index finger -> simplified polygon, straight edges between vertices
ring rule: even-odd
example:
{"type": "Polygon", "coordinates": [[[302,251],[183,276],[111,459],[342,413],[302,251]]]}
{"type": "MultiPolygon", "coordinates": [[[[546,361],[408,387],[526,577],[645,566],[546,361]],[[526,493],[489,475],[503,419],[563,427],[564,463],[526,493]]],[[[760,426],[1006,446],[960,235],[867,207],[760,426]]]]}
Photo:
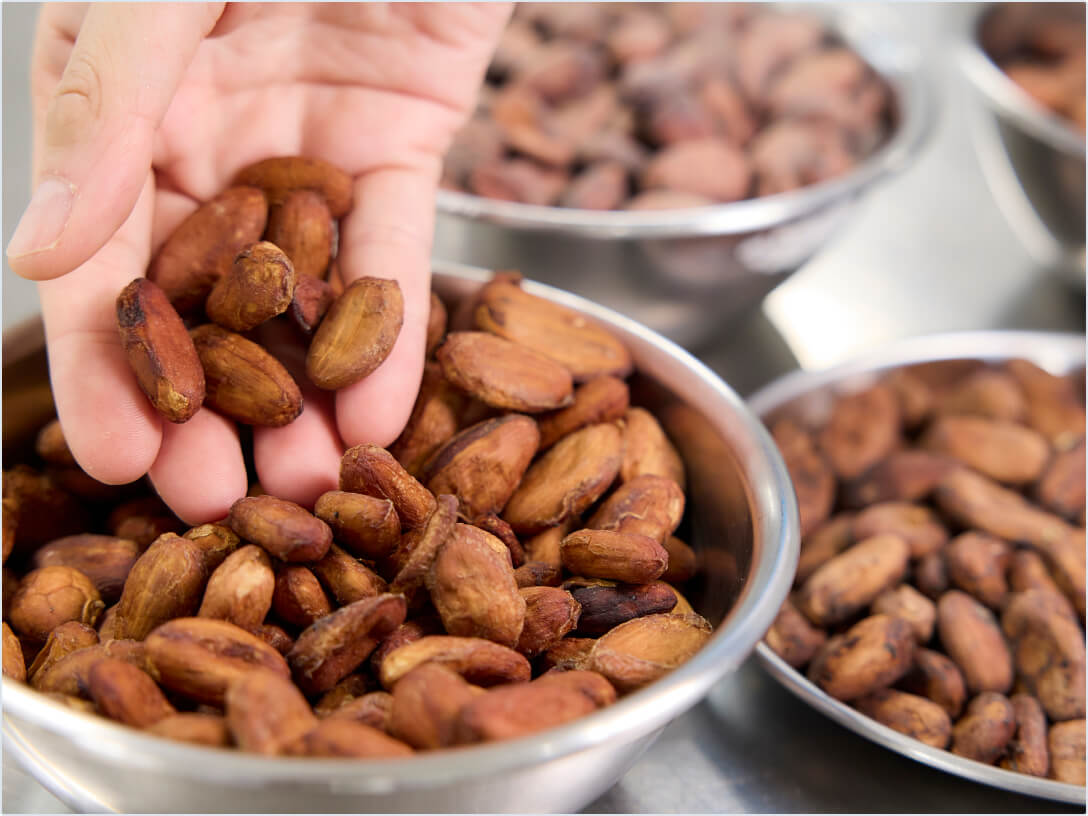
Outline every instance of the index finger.
{"type": "Polygon", "coordinates": [[[424,365],[431,276],[430,257],[434,224],[434,203],[437,187],[437,169],[402,167],[387,167],[367,172],[356,181],[355,207],[341,225],[341,271],[347,284],[363,275],[396,280],[403,292],[404,320],[397,340],[387,359],[365,379],[336,392],[337,423],[345,443],[351,446],[367,442],[385,446],[393,442],[406,424],[418,392],[424,365]]]}
{"type": "Polygon", "coordinates": [[[65,437],[77,462],[91,476],[110,485],[128,483],[149,472],[157,491],[178,516],[191,524],[223,516],[232,502],[244,494],[246,485],[244,464],[233,425],[204,408],[187,424],[166,426],[138,385],[121,344],[116,315],[116,295],[132,280],[142,275],[147,266],[151,245],[154,187],[150,173],[132,212],[119,231],[91,259],[66,276],[39,284],[55,402],[65,437]]]}
{"type": "Polygon", "coordinates": [[[162,422],[137,384],[121,346],[116,319],[116,297],[123,287],[143,273],[149,258],[154,184],[149,173],[133,210],[116,234],[90,259],[62,278],[38,283],[49,358],[50,375],[57,411],[68,444],[79,465],[95,479],[110,484],[130,483],[148,471],[158,453],[162,436],[162,422]]]}

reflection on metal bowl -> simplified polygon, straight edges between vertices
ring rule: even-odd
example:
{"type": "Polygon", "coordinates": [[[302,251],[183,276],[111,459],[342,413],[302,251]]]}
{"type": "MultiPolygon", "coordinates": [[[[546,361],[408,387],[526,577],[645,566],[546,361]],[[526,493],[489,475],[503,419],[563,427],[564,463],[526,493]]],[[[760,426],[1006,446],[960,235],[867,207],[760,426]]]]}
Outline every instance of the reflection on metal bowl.
{"type": "MultiPolygon", "coordinates": [[[[826,420],[836,396],[869,387],[891,368],[939,360],[973,359],[995,362],[1015,358],[1024,358],[1057,375],[1069,372],[1085,363],[1085,339],[1083,335],[1010,331],[983,331],[921,336],[894,343],[865,356],[824,371],[801,371],[788,374],[759,390],[748,402],[760,417],[769,417],[783,411],[815,424],[826,420]]],[[[841,725],[882,746],[930,766],[975,782],[1027,795],[1085,805],[1085,787],[1022,774],[978,762],[923,743],[879,723],[845,703],[833,698],[776,654],[764,641],[757,648],[757,657],[766,671],[798,698],[841,725]]]]}
{"type": "MultiPolygon", "coordinates": [[[[575,812],[613,785],[668,722],[698,702],[716,681],[739,666],[771,623],[788,590],[796,565],[799,545],[797,511],[788,474],[767,432],[731,389],[690,355],[630,320],[581,299],[538,284],[525,283],[525,289],[578,310],[611,329],[631,350],[639,372],[630,380],[633,401],[655,409],[685,459],[690,490],[683,534],[703,557],[703,570],[688,588],[692,605],[717,627],[702,651],[663,679],[588,717],[535,736],[495,744],[431,752],[410,759],[373,761],[270,758],[170,742],[65,707],[17,682],[3,679],[4,744],[40,783],[65,803],[78,811],[161,812],[575,812]]],[[[5,334],[4,385],[5,456],[50,417],[51,406],[39,397],[47,376],[38,321],[5,334]],[[7,434],[9,421],[24,429],[20,440],[7,434]]],[[[490,276],[480,270],[446,266],[435,270],[434,289],[452,306],[490,276]]]]}
{"type": "Polygon", "coordinates": [[[979,101],[972,120],[972,135],[981,165],[997,204],[1033,259],[1041,266],[1056,271],[1083,289],[1085,282],[1085,199],[1086,195],[1085,136],[1074,125],[1037,104],[1001,70],[979,44],[980,32],[994,6],[967,4],[961,8],[959,62],[979,101]]]}
{"type": "Polygon", "coordinates": [[[494,268],[518,268],[527,276],[604,303],[682,345],[695,346],[761,301],[763,297],[809,259],[849,221],[854,208],[878,181],[905,167],[916,156],[933,121],[934,105],[918,51],[901,36],[893,35],[895,27],[886,10],[868,6],[809,7],[808,12],[820,14],[840,37],[866,60],[887,82],[894,96],[895,124],[888,141],[845,176],[787,193],[726,204],[670,211],[589,211],[506,202],[445,190],[439,192],[434,256],[494,268]]]}

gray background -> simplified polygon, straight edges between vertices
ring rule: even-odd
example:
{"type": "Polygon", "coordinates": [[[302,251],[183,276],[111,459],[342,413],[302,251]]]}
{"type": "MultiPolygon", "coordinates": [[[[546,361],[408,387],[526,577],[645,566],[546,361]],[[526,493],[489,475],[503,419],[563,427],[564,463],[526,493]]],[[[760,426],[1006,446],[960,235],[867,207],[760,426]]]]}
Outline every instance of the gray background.
{"type": "MultiPolygon", "coordinates": [[[[39,4],[3,4],[3,67],[2,78],[3,108],[3,247],[7,246],[30,195],[29,167],[31,130],[28,73],[34,30],[39,4]]],[[[3,327],[7,328],[15,322],[38,311],[36,285],[12,274],[5,257],[3,275],[3,327]]]]}
{"type": "MultiPolygon", "coordinates": [[[[1054,310],[1083,324],[1083,299],[1068,300],[1068,290],[1039,281],[1031,260],[1005,223],[983,180],[966,126],[967,89],[949,59],[951,9],[943,4],[885,3],[905,29],[930,50],[943,104],[942,115],[927,149],[912,168],[873,194],[857,220],[818,256],[770,296],[763,310],[803,365],[829,364],[876,341],[927,331],[995,326],[1040,327],[1051,325],[1054,310]],[[902,304],[925,300],[924,309],[910,313],[902,304]]],[[[30,114],[27,71],[38,4],[3,4],[3,235],[5,247],[29,198],[30,114]]],[[[3,327],[38,311],[35,286],[14,276],[5,260],[3,278],[3,327]]]]}
{"type": "MultiPolygon", "coordinates": [[[[889,4],[906,30],[928,49],[942,98],[941,116],[929,142],[913,167],[872,194],[849,229],[768,298],[763,307],[698,353],[740,392],[747,393],[791,366],[824,366],[886,340],[931,331],[986,328],[1084,329],[1084,294],[1037,267],[1009,229],[983,178],[968,130],[969,94],[950,59],[950,8],[932,4],[889,4]]],[[[704,702],[672,724],[641,760],[613,789],[588,807],[593,812],[803,811],[908,812],[1028,812],[1073,809],[969,783],[886,751],[830,722],[775,685],[751,660],[737,674],[722,681],[704,702]]],[[[29,118],[26,72],[36,6],[4,4],[3,229],[5,246],[28,196],[29,118]]],[[[66,812],[63,806],[10,762],[4,761],[4,811],[66,812]]],[[[3,327],[38,310],[34,286],[16,278],[4,264],[3,327]]]]}

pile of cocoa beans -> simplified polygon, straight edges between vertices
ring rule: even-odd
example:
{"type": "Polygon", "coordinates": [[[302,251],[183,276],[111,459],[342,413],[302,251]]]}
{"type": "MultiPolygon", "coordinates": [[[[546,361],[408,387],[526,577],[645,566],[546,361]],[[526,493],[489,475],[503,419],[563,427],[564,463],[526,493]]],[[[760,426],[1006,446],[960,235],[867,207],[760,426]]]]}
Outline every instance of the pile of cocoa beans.
{"type": "Polygon", "coordinates": [[[894,125],[893,97],[880,76],[815,17],[754,4],[684,3],[530,3],[519,4],[492,60],[474,116],[457,135],[445,159],[443,187],[489,198],[533,204],[595,210],[687,208],[780,193],[843,175],[882,144],[894,125]]]}
{"type": "Polygon", "coordinates": [[[981,25],[981,44],[987,53],[1018,86],[1042,106],[1084,130],[1086,119],[1086,29],[1083,8],[1075,4],[1035,3],[1011,3],[997,5],[981,25]]]}
{"type": "Polygon", "coordinates": [[[244,425],[275,426],[290,424],[303,410],[302,390],[287,368],[265,347],[268,343],[305,344],[305,378],[319,389],[336,390],[366,378],[389,355],[401,329],[404,306],[398,282],[363,276],[345,287],[336,267],[337,221],[353,208],[353,182],[349,174],[326,162],[302,157],[282,157],[260,161],[239,171],[232,187],[200,206],[178,226],[155,255],[145,277],[135,279],[117,297],[117,316],[122,344],[141,389],[164,419],[178,423],[189,420],[203,404],[244,425]]]}
{"type": "Polygon", "coordinates": [[[1083,785],[1085,781],[1085,371],[1059,377],[1022,358],[993,365],[976,360],[929,362],[893,369],[865,388],[838,393],[826,414],[806,416],[797,406],[785,406],[767,420],[786,462],[798,496],[803,538],[795,588],[766,637],[767,645],[824,691],[887,726],[931,746],[1012,771],[1083,785]]]}
{"type": "MultiPolygon", "coordinates": [[[[499,274],[451,311],[433,295],[425,377],[407,427],[389,450],[365,443],[344,451],[338,485],[307,508],[263,493],[258,483],[218,521],[188,529],[153,493],[148,483],[105,486],[79,468],[55,419],[39,430],[35,460],[8,467],[3,474],[3,674],[73,708],[93,712],[165,738],[277,755],[383,757],[533,734],[585,715],[664,676],[703,647],[713,630],[678,591],[698,570],[694,550],[674,535],[685,513],[685,465],[653,413],[630,402],[631,356],[621,340],[579,313],[524,291],[516,274],[499,274]]],[[[351,205],[337,197],[339,172],[316,161],[273,159],[242,171],[237,185],[196,211],[163,246],[148,275],[125,288],[118,302],[119,328],[133,367],[152,403],[171,421],[183,421],[202,405],[246,424],[291,422],[301,408],[299,385],[270,351],[245,335],[261,323],[311,336],[306,375],[318,387],[335,388],[356,381],[384,359],[400,328],[400,293],[390,281],[357,280],[329,302],[325,281],[334,223],[351,205]],[[326,308],[314,310],[298,294],[313,280],[326,308]]]]}

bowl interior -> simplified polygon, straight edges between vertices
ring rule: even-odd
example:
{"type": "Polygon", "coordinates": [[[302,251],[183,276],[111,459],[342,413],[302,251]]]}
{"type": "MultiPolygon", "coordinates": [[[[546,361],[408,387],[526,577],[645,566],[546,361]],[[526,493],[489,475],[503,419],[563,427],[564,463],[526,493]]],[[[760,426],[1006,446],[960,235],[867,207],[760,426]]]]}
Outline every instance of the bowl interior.
{"type": "Polygon", "coordinates": [[[471,194],[440,189],[437,204],[440,212],[526,231],[560,232],[605,240],[629,238],[651,239],[709,235],[739,235],[790,222],[857,193],[885,174],[902,169],[923,143],[934,117],[934,103],[919,50],[896,31],[894,18],[875,9],[848,4],[782,3],[784,10],[792,7],[823,20],[836,35],[862,56],[887,83],[892,93],[892,130],[885,142],[846,175],[789,192],[713,206],[657,211],[597,211],[541,206],[494,200],[471,194]]]}
{"type": "MultiPolygon", "coordinates": [[[[686,352],[621,316],[570,295],[527,281],[524,288],[582,311],[612,329],[631,349],[640,373],[631,380],[633,402],[654,409],[685,459],[689,489],[685,526],[679,531],[701,554],[701,577],[688,588],[693,606],[717,626],[714,635],[701,652],[664,679],[588,717],[538,736],[489,745],[434,752],[407,760],[359,762],[262,758],[168,742],[65,708],[19,684],[4,680],[4,716],[56,736],[60,745],[76,757],[93,752],[105,762],[167,778],[193,780],[227,789],[272,783],[287,793],[286,809],[311,810],[315,805],[300,800],[301,790],[321,790],[323,806],[332,808],[340,796],[388,796],[398,792],[470,784],[581,752],[617,750],[651,733],[700,699],[714,681],[740,664],[772,621],[789,587],[799,550],[797,510],[785,469],[766,431],[732,390],[686,352]]],[[[44,356],[33,325],[22,330],[31,339],[16,359],[4,359],[4,453],[10,463],[26,455],[32,432],[51,416],[44,356]]],[[[450,305],[471,292],[491,274],[463,267],[445,266],[435,272],[434,289],[450,305]]],[[[60,756],[55,744],[45,756],[47,767],[60,756]]],[[[69,778],[79,771],[74,759],[65,765],[69,778]]],[[[5,345],[18,343],[20,331],[5,336],[5,345]]]]}
{"type": "MultiPolygon", "coordinates": [[[[1067,374],[1085,365],[1085,336],[1071,334],[1022,331],[973,331],[909,338],[827,370],[814,372],[798,371],[778,379],[754,394],[748,404],[769,423],[779,416],[788,416],[816,429],[826,422],[837,398],[869,387],[889,371],[903,366],[933,361],[980,360],[991,363],[1022,357],[1057,375],[1067,374]]],[[[799,699],[845,727],[882,746],[940,770],[995,787],[1069,803],[1085,803],[1085,787],[1020,774],[959,756],[922,743],[869,718],[848,704],[833,698],[782,659],[763,641],[757,648],[757,656],[766,671],[799,699]]]]}
{"type": "Polygon", "coordinates": [[[963,7],[961,26],[965,44],[961,57],[964,69],[973,86],[1002,117],[1014,123],[1019,128],[1053,149],[1081,160],[1081,174],[1086,153],[1085,136],[1073,124],[1039,104],[1004,73],[984,47],[986,27],[996,9],[992,4],[975,4],[963,7]]]}

